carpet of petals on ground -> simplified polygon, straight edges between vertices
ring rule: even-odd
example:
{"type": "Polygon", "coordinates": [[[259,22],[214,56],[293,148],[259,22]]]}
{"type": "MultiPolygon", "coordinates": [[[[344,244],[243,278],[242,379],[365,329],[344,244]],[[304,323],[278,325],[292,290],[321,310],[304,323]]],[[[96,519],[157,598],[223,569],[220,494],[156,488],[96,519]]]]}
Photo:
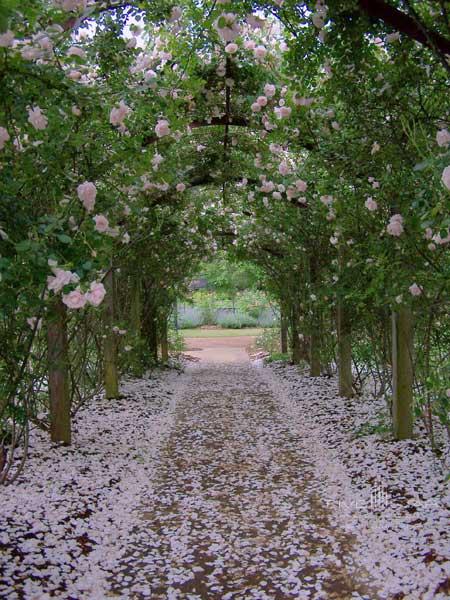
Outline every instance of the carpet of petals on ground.
{"type": "Polygon", "coordinates": [[[442,467],[422,439],[394,443],[377,434],[357,436],[360,425],[377,418],[381,403],[339,398],[334,378],[309,378],[296,368],[276,363],[263,369],[248,365],[195,365],[180,375],[177,371],[125,382],[120,400],[112,402],[100,398],[80,412],[75,425],[74,446],[62,449],[48,447],[42,434],[34,431],[28,467],[15,486],[5,488],[0,509],[2,523],[0,595],[10,600],[58,597],[100,599],[104,597],[194,599],[302,598],[430,599],[447,597],[450,567],[447,531],[449,497],[444,494],[442,467]]]}

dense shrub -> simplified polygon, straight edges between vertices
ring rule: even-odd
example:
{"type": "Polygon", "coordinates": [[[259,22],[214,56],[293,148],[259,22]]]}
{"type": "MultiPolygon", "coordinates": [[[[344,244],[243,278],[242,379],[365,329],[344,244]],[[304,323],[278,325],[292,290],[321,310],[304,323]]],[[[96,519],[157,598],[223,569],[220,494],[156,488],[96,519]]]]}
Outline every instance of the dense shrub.
{"type": "Polygon", "coordinates": [[[254,327],[258,324],[256,319],[245,313],[240,312],[239,310],[234,313],[228,314],[224,314],[218,317],[218,323],[221,327],[233,329],[238,329],[246,327],[254,327]]]}
{"type": "Polygon", "coordinates": [[[196,328],[204,324],[204,319],[202,311],[200,309],[193,307],[185,307],[183,311],[179,313],[178,318],[178,327],[182,329],[196,328]]]}

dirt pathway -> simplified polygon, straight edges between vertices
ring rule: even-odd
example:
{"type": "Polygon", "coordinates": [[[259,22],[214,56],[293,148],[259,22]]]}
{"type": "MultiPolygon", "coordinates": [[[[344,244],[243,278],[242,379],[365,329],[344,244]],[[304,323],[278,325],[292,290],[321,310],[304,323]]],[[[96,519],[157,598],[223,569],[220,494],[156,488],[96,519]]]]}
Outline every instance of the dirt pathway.
{"type": "Polygon", "coordinates": [[[248,350],[255,344],[256,336],[237,336],[235,337],[199,338],[188,338],[185,340],[186,346],[186,352],[191,356],[198,358],[203,362],[214,363],[237,363],[248,362],[249,359],[248,350]]]}
{"type": "Polygon", "coordinates": [[[335,530],[329,522],[324,504],[320,501],[321,483],[314,479],[309,458],[301,450],[301,440],[279,408],[273,393],[257,370],[247,363],[232,365],[198,365],[188,377],[184,399],[179,405],[175,427],[162,457],[157,484],[142,511],[143,524],[130,541],[133,548],[116,583],[117,590],[130,589],[130,598],[234,600],[356,598],[376,598],[365,593],[365,584],[360,581],[350,557],[351,541],[343,532],[335,530]]]}

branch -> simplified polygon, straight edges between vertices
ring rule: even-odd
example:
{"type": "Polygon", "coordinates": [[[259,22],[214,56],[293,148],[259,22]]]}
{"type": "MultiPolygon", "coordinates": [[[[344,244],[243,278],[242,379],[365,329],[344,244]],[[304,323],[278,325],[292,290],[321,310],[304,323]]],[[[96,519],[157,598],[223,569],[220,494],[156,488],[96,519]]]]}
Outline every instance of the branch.
{"type": "Polygon", "coordinates": [[[439,50],[434,41],[430,33],[420,19],[417,13],[414,8],[409,1],[410,0],[405,0],[405,3],[408,8],[410,12],[412,17],[418,26],[425,36],[427,40],[428,44],[432,49],[440,60],[445,69],[450,73],[450,65],[445,54],[439,50]]]}
{"type": "Polygon", "coordinates": [[[414,18],[392,6],[383,0],[358,0],[358,4],[362,12],[371,18],[382,21],[400,32],[433,50],[436,48],[441,53],[450,55],[450,40],[437,32],[428,30],[420,26],[414,18]]]}
{"type": "MultiPolygon", "coordinates": [[[[227,125],[227,121],[228,119],[227,115],[220,117],[215,117],[207,121],[194,121],[190,123],[189,127],[192,129],[213,126],[227,125]]],[[[249,127],[250,125],[249,121],[243,117],[235,117],[230,119],[229,124],[233,126],[249,127]]],[[[160,139],[155,135],[144,137],[143,144],[145,146],[150,145],[156,143],[160,139]]]]}
{"type": "Polygon", "coordinates": [[[116,3],[112,2],[109,4],[97,7],[95,4],[88,7],[88,11],[84,14],[76,16],[70,17],[62,24],[63,31],[68,31],[72,29],[77,28],[81,25],[83,21],[93,18],[103,12],[114,10],[122,8],[134,7],[133,3],[128,1],[129,2],[120,2],[116,3]]]}

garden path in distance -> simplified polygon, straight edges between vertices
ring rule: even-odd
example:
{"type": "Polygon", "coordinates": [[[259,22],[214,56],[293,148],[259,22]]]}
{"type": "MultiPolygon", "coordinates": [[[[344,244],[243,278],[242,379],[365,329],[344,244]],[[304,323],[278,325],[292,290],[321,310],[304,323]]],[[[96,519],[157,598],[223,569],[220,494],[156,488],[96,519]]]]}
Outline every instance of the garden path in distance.
{"type": "Polygon", "coordinates": [[[186,349],[188,355],[198,359],[203,362],[214,363],[239,363],[248,362],[249,358],[249,350],[255,344],[256,336],[252,336],[242,335],[242,336],[203,338],[190,337],[185,339],[186,349]]]}

